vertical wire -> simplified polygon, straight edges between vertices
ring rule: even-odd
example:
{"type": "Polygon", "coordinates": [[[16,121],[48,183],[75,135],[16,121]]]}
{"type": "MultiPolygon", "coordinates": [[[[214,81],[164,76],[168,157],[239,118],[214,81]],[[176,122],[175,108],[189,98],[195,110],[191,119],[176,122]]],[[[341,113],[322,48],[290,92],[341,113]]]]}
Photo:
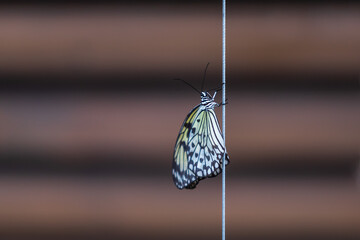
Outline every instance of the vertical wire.
{"type": "MultiPolygon", "coordinates": [[[[226,97],[225,93],[226,81],[226,73],[225,69],[226,65],[226,0],[222,0],[222,105],[222,129],[224,142],[224,146],[226,146],[225,143],[225,105],[226,97]]],[[[225,240],[225,170],[226,150],[224,153],[222,165],[222,172],[223,170],[222,177],[222,240],[225,240]]]]}

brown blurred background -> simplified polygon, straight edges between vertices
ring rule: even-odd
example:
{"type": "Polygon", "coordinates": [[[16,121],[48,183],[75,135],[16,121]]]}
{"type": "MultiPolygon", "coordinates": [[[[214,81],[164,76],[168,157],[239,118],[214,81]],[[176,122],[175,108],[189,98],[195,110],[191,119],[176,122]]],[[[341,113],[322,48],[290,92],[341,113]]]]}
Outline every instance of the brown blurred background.
{"type": "MultiPolygon", "coordinates": [[[[199,88],[205,65],[210,62],[206,82],[206,89],[218,87],[221,81],[221,2],[212,1],[180,2],[146,1],[127,4],[57,3],[48,5],[44,3],[0,5],[0,237],[6,239],[218,239],[221,235],[221,177],[213,178],[201,182],[194,191],[178,190],[172,182],[171,171],[173,148],[181,124],[187,113],[201,100],[196,92],[172,78],[183,78],[199,88]]],[[[274,4],[239,2],[228,2],[227,37],[227,82],[227,146],[231,162],[227,170],[227,239],[360,239],[360,169],[359,160],[360,138],[360,5],[355,2],[296,4],[278,3],[274,4]]],[[[220,120],[221,109],[216,112],[220,120]]]]}

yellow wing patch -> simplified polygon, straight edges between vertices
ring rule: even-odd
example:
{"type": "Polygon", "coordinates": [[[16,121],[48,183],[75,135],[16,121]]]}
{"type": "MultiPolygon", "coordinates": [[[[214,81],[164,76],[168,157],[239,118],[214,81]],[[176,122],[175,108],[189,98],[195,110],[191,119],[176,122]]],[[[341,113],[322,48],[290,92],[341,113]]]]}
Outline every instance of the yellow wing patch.
{"type": "Polygon", "coordinates": [[[188,146],[187,144],[192,124],[198,113],[199,106],[197,106],[188,114],[183,123],[180,130],[175,146],[174,153],[173,169],[172,176],[173,174],[173,179],[177,187],[181,189],[188,186],[192,181],[196,180],[195,176],[188,168],[188,158],[187,154],[188,146]]]}

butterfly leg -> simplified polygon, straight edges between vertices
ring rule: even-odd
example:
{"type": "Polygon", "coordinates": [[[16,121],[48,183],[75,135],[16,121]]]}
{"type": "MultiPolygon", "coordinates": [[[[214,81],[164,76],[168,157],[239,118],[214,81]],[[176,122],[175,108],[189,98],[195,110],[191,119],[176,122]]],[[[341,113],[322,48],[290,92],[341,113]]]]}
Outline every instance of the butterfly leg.
{"type": "Polygon", "coordinates": [[[215,91],[212,98],[214,100],[217,93],[218,92],[223,89],[221,88],[223,87],[218,87],[218,88],[207,90],[210,91],[216,90],[215,91]]]}
{"type": "Polygon", "coordinates": [[[216,103],[218,104],[214,107],[220,107],[220,106],[228,104],[228,98],[227,100],[226,98],[225,103],[216,103]]]}
{"type": "Polygon", "coordinates": [[[214,99],[218,91],[219,92],[221,89],[222,91],[222,87],[219,87],[215,88],[207,90],[207,92],[214,91],[213,98],[214,99]]]}

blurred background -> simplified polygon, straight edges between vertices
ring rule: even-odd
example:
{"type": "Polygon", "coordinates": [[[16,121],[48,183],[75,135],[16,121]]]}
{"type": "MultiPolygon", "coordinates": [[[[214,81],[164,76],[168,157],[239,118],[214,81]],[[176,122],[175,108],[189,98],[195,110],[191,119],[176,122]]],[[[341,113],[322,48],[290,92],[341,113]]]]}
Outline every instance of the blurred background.
{"type": "MultiPolygon", "coordinates": [[[[171,171],[174,144],[181,124],[188,113],[200,100],[198,94],[186,85],[171,79],[182,78],[199,88],[206,64],[210,61],[205,86],[208,90],[221,85],[221,1],[139,1],[119,4],[82,2],[45,4],[40,2],[0,5],[0,237],[7,239],[221,239],[221,177],[203,180],[194,191],[178,190],[172,182],[171,171]]],[[[360,5],[355,2],[272,3],[243,1],[228,2],[227,35],[227,136],[226,143],[231,162],[227,169],[227,239],[360,239],[360,170],[359,159],[360,137],[360,5]]],[[[221,109],[216,109],[220,121],[221,109]]]]}

